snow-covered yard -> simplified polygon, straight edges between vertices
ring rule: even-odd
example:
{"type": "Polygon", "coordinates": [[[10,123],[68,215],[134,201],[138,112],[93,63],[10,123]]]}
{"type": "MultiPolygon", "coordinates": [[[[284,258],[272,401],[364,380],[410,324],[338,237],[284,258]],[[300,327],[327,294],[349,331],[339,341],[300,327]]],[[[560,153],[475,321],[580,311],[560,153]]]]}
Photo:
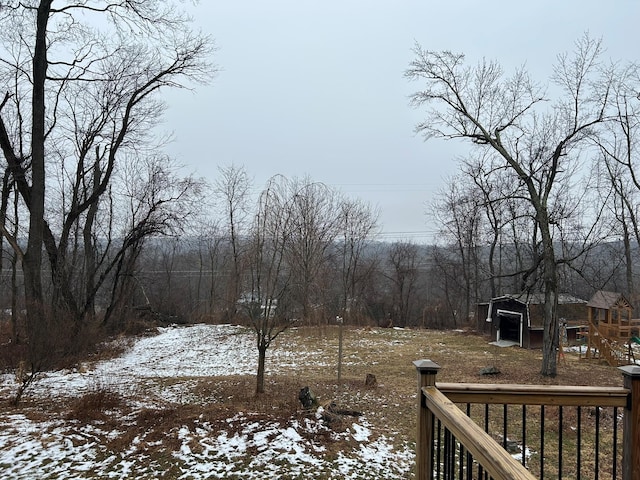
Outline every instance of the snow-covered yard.
{"type": "MultiPolygon", "coordinates": [[[[344,428],[334,431],[325,425],[319,415],[296,415],[284,420],[248,412],[232,414],[222,425],[202,415],[183,425],[170,424],[160,439],[156,432],[142,430],[127,442],[122,441],[128,425],[140,418],[135,412],[159,412],[154,421],[161,424],[160,409],[193,404],[191,384],[201,377],[254,374],[257,361],[254,339],[250,331],[236,326],[193,325],[195,326],[162,328],[159,335],[137,339],[119,358],[84,366],[73,372],[54,372],[44,375],[29,393],[29,398],[42,402],[70,400],[94,391],[113,391],[126,400],[130,408],[115,427],[113,421],[79,421],[62,415],[58,418],[15,410],[6,410],[0,421],[0,470],[5,478],[18,479],[171,478],[190,479],[235,478],[403,479],[411,477],[413,450],[408,440],[400,443],[374,427],[366,415],[349,419],[344,428]],[[153,448],[154,455],[147,453],[159,442],[164,442],[164,449],[153,448]],[[343,446],[338,450],[327,448],[327,443],[343,446]],[[127,445],[118,451],[112,445],[127,445]]],[[[271,374],[290,371],[299,362],[321,365],[325,361],[321,351],[294,351],[284,343],[273,346],[269,354],[268,369],[271,374]]],[[[4,374],[0,379],[0,395],[6,399],[16,388],[14,376],[4,374]]]]}

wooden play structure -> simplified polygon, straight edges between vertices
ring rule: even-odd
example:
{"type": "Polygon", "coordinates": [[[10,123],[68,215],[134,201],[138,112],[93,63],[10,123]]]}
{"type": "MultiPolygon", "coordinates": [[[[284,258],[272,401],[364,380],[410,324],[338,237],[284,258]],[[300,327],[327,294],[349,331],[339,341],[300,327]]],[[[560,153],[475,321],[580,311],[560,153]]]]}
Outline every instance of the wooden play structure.
{"type": "Polygon", "coordinates": [[[632,319],[633,306],[620,293],[604,291],[597,291],[587,304],[588,310],[588,320],[587,324],[580,333],[584,341],[586,348],[581,354],[581,358],[597,358],[602,359],[613,366],[635,364],[635,358],[633,344],[640,344],[640,319],[632,319]]]}

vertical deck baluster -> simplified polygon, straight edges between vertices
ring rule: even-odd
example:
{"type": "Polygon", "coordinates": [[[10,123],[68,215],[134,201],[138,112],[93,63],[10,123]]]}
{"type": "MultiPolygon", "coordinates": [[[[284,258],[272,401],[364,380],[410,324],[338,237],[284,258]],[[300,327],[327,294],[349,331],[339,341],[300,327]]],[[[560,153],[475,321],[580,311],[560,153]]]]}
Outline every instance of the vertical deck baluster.
{"type": "Polygon", "coordinates": [[[443,464],[443,474],[445,480],[450,480],[450,453],[449,449],[450,445],[449,439],[450,433],[449,431],[445,426],[444,431],[444,437],[443,441],[444,445],[443,455],[444,459],[443,464]]]}
{"type": "Polygon", "coordinates": [[[489,404],[485,404],[485,409],[484,424],[485,432],[488,433],[489,433],[489,404]]]}
{"type": "Polygon", "coordinates": [[[577,480],[580,480],[581,476],[581,416],[582,410],[579,405],[577,408],[577,434],[576,457],[576,464],[577,480]]]}
{"type": "Polygon", "coordinates": [[[456,444],[457,438],[451,433],[450,440],[451,444],[450,448],[451,452],[450,466],[451,478],[453,480],[456,478],[456,450],[457,452],[456,444]]]}
{"type": "Polygon", "coordinates": [[[558,455],[558,480],[562,480],[563,456],[563,407],[559,405],[558,410],[558,455]]]}
{"type": "Polygon", "coordinates": [[[600,407],[595,407],[595,480],[599,480],[599,457],[600,435],[600,407]]]}
{"type": "MultiPolygon", "coordinates": [[[[485,404],[484,407],[484,428],[486,433],[489,433],[489,404],[485,404]]],[[[482,467],[478,464],[478,477],[479,479],[484,478],[486,479],[486,474],[485,472],[483,476],[483,471],[482,467]]]]}
{"type": "Polygon", "coordinates": [[[456,450],[455,442],[456,444],[456,439],[452,432],[450,432],[449,439],[449,444],[450,442],[449,449],[450,453],[449,460],[449,470],[450,474],[449,475],[452,480],[456,479],[455,478],[456,472],[455,464],[456,458],[456,450]]]}
{"type": "Polygon", "coordinates": [[[507,433],[508,415],[507,406],[506,402],[503,406],[503,447],[506,451],[507,449],[507,433]]]}
{"type": "MultiPolygon", "coordinates": [[[[437,464],[435,463],[436,459],[436,451],[437,447],[430,449],[431,453],[431,470],[428,474],[430,479],[434,480],[434,470],[433,466],[437,464]]],[[[436,421],[435,414],[431,413],[432,422],[431,423],[431,438],[437,445],[437,440],[435,440],[436,426],[436,421]]],[[[437,420],[437,421],[439,425],[439,420],[437,420]]]]}
{"type": "MultiPolygon", "coordinates": [[[[466,466],[464,471],[466,472],[466,480],[472,480],[472,468],[473,470],[472,461],[472,457],[471,453],[467,450],[465,456],[465,464],[466,466]]],[[[471,418],[471,404],[467,402],[466,407],[466,415],[471,418]]],[[[461,480],[464,478],[461,472],[461,480]]],[[[462,458],[461,461],[462,464],[462,458]]]]}
{"type": "Polygon", "coordinates": [[[442,450],[441,452],[442,446],[441,438],[442,434],[442,427],[441,422],[442,421],[438,420],[437,431],[437,452],[436,469],[437,479],[441,479],[441,470],[442,450]]]}
{"type": "Polygon", "coordinates": [[[539,454],[540,461],[540,480],[544,480],[544,436],[545,414],[545,410],[544,405],[540,405],[540,456],[539,454]]]}
{"type": "Polygon", "coordinates": [[[522,443],[521,447],[522,455],[521,462],[523,466],[526,466],[526,454],[525,456],[526,448],[526,405],[522,404],[522,443]]]}
{"type": "Polygon", "coordinates": [[[456,452],[455,443],[456,439],[452,432],[449,432],[449,477],[450,479],[454,480],[456,471],[455,466],[456,452]]]}
{"type": "Polygon", "coordinates": [[[617,474],[618,444],[618,407],[613,407],[613,467],[613,478],[617,478],[617,474]]]}
{"type": "Polygon", "coordinates": [[[462,443],[460,441],[459,444],[459,473],[458,478],[462,480],[464,477],[464,467],[465,463],[464,460],[466,455],[465,453],[465,449],[462,443]]]}

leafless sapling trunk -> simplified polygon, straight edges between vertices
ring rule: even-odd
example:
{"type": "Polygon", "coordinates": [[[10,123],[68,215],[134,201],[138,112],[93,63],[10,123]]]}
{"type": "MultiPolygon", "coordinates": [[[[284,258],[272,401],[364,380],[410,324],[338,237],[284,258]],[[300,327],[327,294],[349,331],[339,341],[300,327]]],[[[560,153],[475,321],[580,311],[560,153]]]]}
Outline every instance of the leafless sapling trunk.
{"type": "Polygon", "coordinates": [[[320,319],[312,307],[324,304],[322,293],[327,287],[321,281],[326,278],[325,268],[330,262],[331,247],[338,234],[340,214],[337,193],[326,185],[311,181],[308,177],[301,180],[295,179],[288,181],[291,215],[291,239],[287,254],[288,262],[294,276],[293,289],[297,302],[302,307],[302,318],[310,324],[318,324],[320,319]]]}
{"type": "Polygon", "coordinates": [[[232,264],[232,270],[227,287],[227,293],[225,301],[226,318],[231,320],[235,317],[237,301],[240,297],[242,286],[242,278],[245,272],[246,257],[245,252],[246,237],[248,228],[247,221],[249,210],[249,203],[252,183],[246,171],[242,168],[231,166],[218,168],[220,176],[216,182],[214,190],[218,197],[228,232],[228,241],[231,252],[232,264]]]}
{"type": "Polygon", "coordinates": [[[367,248],[370,244],[372,236],[375,232],[378,213],[367,204],[360,201],[353,201],[345,199],[340,203],[340,219],[339,228],[340,232],[339,250],[338,254],[341,261],[342,296],[340,306],[343,318],[359,323],[363,300],[363,294],[366,283],[371,277],[373,270],[373,264],[363,261],[367,248]]]}

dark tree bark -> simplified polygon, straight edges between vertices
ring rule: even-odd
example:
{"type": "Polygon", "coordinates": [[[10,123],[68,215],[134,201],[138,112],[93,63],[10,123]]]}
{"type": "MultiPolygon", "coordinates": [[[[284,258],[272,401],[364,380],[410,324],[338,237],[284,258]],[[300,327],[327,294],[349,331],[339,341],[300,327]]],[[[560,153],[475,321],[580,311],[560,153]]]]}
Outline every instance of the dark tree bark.
{"type": "Polygon", "coordinates": [[[45,84],[48,66],[47,51],[47,27],[50,15],[52,0],[41,0],[37,10],[35,43],[34,47],[32,71],[33,84],[32,91],[32,124],[31,147],[31,175],[32,183],[29,192],[29,230],[27,246],[23,260],[23,266],[25,282],[25,297],[29,329],[30,334],[42,327],[37,324],[43,315],[42,278],[42,252],[44,229],[45,183],[45,84]]]}

